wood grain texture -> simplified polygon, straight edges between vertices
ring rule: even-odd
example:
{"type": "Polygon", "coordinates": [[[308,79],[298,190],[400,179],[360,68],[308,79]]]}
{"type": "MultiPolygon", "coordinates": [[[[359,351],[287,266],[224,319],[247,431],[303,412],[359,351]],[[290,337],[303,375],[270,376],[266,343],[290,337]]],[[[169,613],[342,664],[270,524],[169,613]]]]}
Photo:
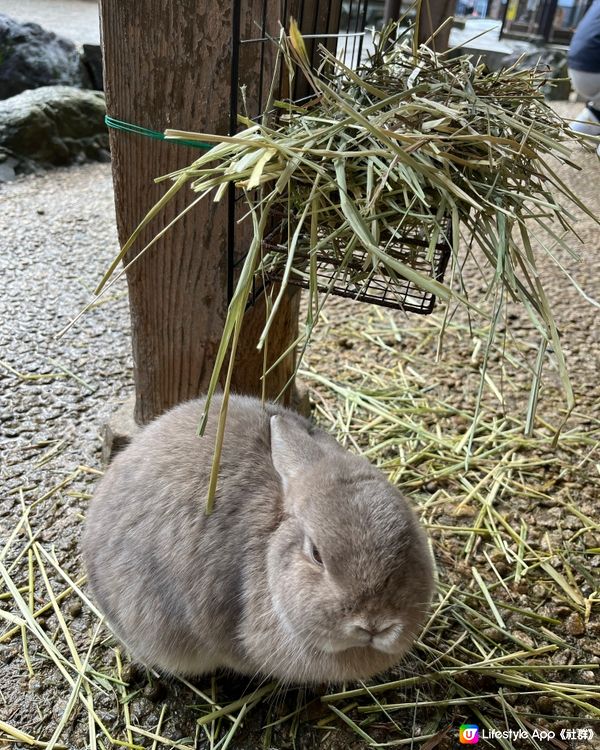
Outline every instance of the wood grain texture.
{"type": "MultiPolygon", "coordinates": [[[[432,35],[446,19],[453,15],[455,8],[456,0],[422,0],[419,16],[419,43],[422,44],[428,41],[432,35]]],[[[436,52],[442,52],[448,49],[449,37],[452,25],[450,23],[429,42],[429,46],[436,52]]]]}
{"type": "MultiPolygon", "coordinates": [[[[144,424],[180,401],[195,397],[206,390],[226,315],[227,243],[227,205],[206,200],[184,217],[128,271],[136,397],[135,420],[144,424]]],[[[112,117],[162,132],[167,127],[225,134],[229,127],[231,4],[192,0],[134,0],[100,0],[107,111],[112,117]]],[[[199,154],[193,149],[113,130],[110,134],[119,242],[124,243],[141,219],[163,194],[169,183],[154,184],[154,178],[190,164],[199,154]]],[[[248,313],[232,387],[238,392],[259,393],[263,356],[255,351],[255,341],[264,321],[264,311],[258,305],[248,313]]],[[[294,340],[297,328],[298,294],[289,294],[270,339],[271,361],[294,340]]],[[[184,189],[144,232],[126,260],[130,260],[196,196],[184,189]]],[[[294,355],[290,354],[268,381],[268,395],[276,395],[293,372],[294,355]]],[[[247,32],[261,16],[263,5],[260,0],[247,0],[242,25],[247,32]]],[[[244,77],[255,82],[260,62],[257,52],[248,51],[243,64],[244,77]]],[[[237,255],[245,253],[249,240],[249,223],[236,233],[237,255]]],[[[267,17],[272,25],[279,17],[279,0],[268,0],[267,17]]],[[[254,108],[257,86],[248,91],[249,104],[254,108]]],[[[271,45],[264,54],[274,55],[275,47],[271,45]]]]}

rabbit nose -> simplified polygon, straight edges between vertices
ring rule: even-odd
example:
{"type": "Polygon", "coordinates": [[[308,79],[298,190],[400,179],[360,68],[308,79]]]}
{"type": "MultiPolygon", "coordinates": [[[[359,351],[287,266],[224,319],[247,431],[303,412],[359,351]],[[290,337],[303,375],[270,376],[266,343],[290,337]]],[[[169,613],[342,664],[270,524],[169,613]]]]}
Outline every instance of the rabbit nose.
{"type": "Polygon", "coordinates": [[[370,637],[374,636],[377,632],[377,630],[372,628],[372,626],[366,626],[357,624],[355,627],[355,632],[360,635],[367,635],[370,637]]]}
{"type": "Polygon", "coordinates": [[[401,624],[398,620],[393,622],[377,623],[378,624],[364,622],[356,623],[355,628],[356,633],[362,635],[367,635],[371,638],[391,632],[395,628],[401,624]]]}

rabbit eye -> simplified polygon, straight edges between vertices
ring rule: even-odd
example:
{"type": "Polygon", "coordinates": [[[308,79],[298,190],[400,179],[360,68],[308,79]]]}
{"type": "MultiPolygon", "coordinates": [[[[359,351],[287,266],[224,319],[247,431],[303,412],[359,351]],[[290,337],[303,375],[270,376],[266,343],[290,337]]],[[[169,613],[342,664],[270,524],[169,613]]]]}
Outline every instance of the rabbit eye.
{"type": "Polygon", "coordinates": [[[305,558],[314,564],[320,567],[324,566],[323,560],[319,551],[308,535],[305,535],[304,539],[303,550],[305,558]]]}
{"type": "Polygon", "coordinates": [[[311,547],[311,554],[313,561],[319,565],[323,565],[323,561],[320,554],[318,550],[314,544],[312,544],[311,547]]]}

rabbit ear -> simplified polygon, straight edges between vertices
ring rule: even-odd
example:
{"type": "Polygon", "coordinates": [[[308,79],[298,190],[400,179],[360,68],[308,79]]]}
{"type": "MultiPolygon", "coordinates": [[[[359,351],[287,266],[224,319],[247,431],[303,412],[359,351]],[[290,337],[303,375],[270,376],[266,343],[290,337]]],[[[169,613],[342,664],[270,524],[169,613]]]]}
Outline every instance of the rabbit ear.
{"type": "Polygon", "coordinates": [[[314,438],[295,420],[279,415],[273,415],[270,420],[271,434],[271,455],[274,467],[280,476],[285,490],[289,484],[290,480],[301,475],[305,472],[307,467],[320,459],[323,453],[322,449],[314,438]]]}

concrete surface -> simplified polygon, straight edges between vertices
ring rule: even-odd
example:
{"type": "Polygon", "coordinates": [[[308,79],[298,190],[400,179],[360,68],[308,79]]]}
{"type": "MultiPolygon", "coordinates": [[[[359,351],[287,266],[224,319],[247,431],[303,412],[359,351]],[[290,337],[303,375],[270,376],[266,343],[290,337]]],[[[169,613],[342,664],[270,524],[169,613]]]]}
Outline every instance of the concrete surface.
{"type": "Polygon", "coordinates": [[[21,0],[17,3],[12,0],[0,0],[0,12],[10,16],[20,21],[28,21],[37,23],[47,29],[52,31],[77,43],[100,44],[99,14],[97,0],[21,0]]]}

